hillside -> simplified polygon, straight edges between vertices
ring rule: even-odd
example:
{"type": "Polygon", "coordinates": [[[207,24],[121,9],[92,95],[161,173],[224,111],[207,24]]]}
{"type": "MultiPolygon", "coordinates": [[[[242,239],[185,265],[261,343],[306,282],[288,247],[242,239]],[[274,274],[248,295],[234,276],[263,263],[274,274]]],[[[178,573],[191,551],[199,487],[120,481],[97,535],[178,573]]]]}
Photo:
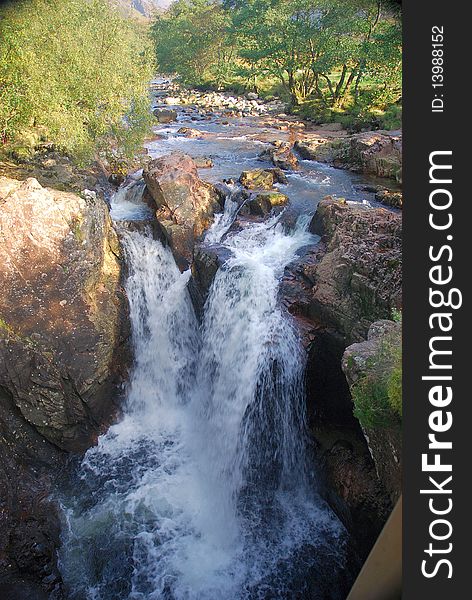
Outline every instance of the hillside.
{"type": "Polygon", "coordinates": [[[147,17],[151,17],[155,12],[166,8],[171,4],[172,0],[110,0],[111,3],[123,10],[127,14],[131,16],[137,16],[137,14],[147,17]]]}

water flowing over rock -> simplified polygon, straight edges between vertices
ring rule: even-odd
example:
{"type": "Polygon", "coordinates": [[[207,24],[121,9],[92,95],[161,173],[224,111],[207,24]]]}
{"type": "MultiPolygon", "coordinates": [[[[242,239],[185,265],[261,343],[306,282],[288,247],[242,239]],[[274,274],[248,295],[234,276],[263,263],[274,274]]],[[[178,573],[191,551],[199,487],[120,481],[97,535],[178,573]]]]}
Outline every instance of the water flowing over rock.
{"type": "Polygon", "coordinates": [[[203,181],[198,177],[197,166],[190,156],[180,153],[174,153],[153,160],[146,165],[143,174],[148,190],[154,201],[157,209],[156,216],[162,228],[165,240],[170,244],[175,258],[179,267],[184,270],[191,264],[192,260],[195,241],[209,228],[213,221],[214,215],[222,210],[222,198],[213,185],[203,181]]]}
{"type": "Polygon", "coordinates": [[[69,526],[61,555],[61,564],[68,588],[80,595],[92,589],[104,600],[129,597],[130,590],[145,597],[170,595],[176,599],[193,598],[230,600],[264,596],[269,588],[276,595],[291,598],[303,593],[314,600],[325,598],[329,588],[331,599],[342,600],[353,577],[345,558],[347,539],[342,525],[318,494],[313,466],[309,466],[303,406],[303,352],[293,325],[276,300],[280,275],[299,248],[313,240],[305,225],[288,234],[275,217],[226,234],[228,225],[222,217],[211,230],[213,240],[220,240],[228,255],[210,285],[201,324],[197,323],[186,287],[190,273],[179,273],[169,249],[140,232],[125,233],[124,244],[130,272],[126,286],[130,302],[136,364],[130,382],[124,417],[87,454],[80,469],[80,485],[64,500],[69,526]],[[99,548],[113,548],[98,565],[95,558],[99,548]]]}
{"type": "Polygon", "coordinates": [[[59,587],[55,556],[59,527],[54,508],[47,500],[52,477],[61,470],[64,459],[63,451],[81,451],[89,447],[113,411],[112,392],[124,367],[126,330],[126,303],[120,284],[119,246],[104,202],[93,195],[82,198],[74,194],[45,189],[34,179],[18,181],[0,177],[0,275],[2,294],[0,298],[0,434],[6,445],[0,456],[2,487],[2,518],[0,522],[0,563],[7,561],[11,576],[32,577],[43,581],[44,589],[51,593],[59,587]]]}
{"type": "MultiPolygon", "coordinates": [[[[363,439],[359,424],[352,414],[352,401],[346,379],[341,367],[343,352],[350,343],[364,341],[374,320],[391,318],[393,308],[401,308],[401,215],[384,209],[370,209],[353,205],[328,197],[320,202],[310,225],[310,230],[321,237],[320,242],[307,248],[301,256],[287,267],[280,289],[281,298],[294,318],[308,353],[307,372],[307,398],[310,421],[314,437],[319,445],[319,453],[329,486],[345,504],[348,514],[332,500],[344,522],[353,531],[363,555],[368,552],[388,515],[399,489],[398,478],[393,486],[374,469],[369,452],[370,438],[363,439]]],[[[377,430],[375,439],[382,438],[382,432],[377,430]]]]}

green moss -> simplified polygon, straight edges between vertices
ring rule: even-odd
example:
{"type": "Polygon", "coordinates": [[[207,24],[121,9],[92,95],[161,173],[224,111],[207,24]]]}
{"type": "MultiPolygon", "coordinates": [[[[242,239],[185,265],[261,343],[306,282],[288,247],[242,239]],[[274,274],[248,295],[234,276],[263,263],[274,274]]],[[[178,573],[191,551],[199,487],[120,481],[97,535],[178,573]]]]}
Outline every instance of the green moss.
{"type": "Polygon", "coordinates": [[[389,427],[397,424],[402,417],[402,358],[401,331],[394,330],[384,336],[375,355],[368,361],[366,374],[358,380],[351,390],[354,406],[354,414],[363,426],[369,428],[389,427]]]}
{"type": "Polygon", "coordinates": [[[401,365],[394,368],[388,379],[387,384],[387,393],[390,407],[392,408],[397,415],[402,416],[402,370],[401,365]]]}
{"type": "Polygon", "coordinates": [[[69,225],[72,232],[77,242],[80,244],[84,241],[84,234],[82,230],[82,224],[83,220],[80,215],[75,215],[69,225]]]}
{"type": "Polygon", "coordinates": [[[13,329],[12,328],[4,319],[0,317],[0,329],[5,331],[9,333],[13,333],[13,329]]]}

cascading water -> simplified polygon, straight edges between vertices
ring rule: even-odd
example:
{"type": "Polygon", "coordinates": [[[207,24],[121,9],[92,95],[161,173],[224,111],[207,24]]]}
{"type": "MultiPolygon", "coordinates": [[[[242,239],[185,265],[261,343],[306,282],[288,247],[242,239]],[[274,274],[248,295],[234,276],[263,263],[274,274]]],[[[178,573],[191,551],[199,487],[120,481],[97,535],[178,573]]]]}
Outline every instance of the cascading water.
{"type": "MultiPolygon", "coordinates": [[[[130,303],[134,365],[128,386],[122,419],[87,452],[62,500],[66,522],[59,562],[70,600],[267,600],[271,599],[344,600],[352,574],[346,572],[346,531],[317,492],[317,479],[305,431],[303,376],[305,357],[292,323],[277,301],[279,281],[287,264],[294,259],[298,250],[313,241],[305,226],[317,200],[328,192],[357,198],[351,175],[307,162],[298,174],[289,174],[286,190],[298,212],[306,215],[290,233],[284,230],[278,216],[261,223],[248,223],[236,233],[231,227],[240,206],[239,187],[230,185],[224,213],[217,215],[204,243],[222,245],[231,255],[215,276],[203,313],[202,324],[197,322],[187,288],[190,273],[179,273],[170,251],[145,232],[120,230],[128,268],[127,291],[130,303]]],[[[215,156],[215,166],[206,177],[220,180],[248,167],[259,167],[260,142],[235,136],[241,125],[237,121],[229,132],[220,124],[204,122],[198,126],[212,130],[216,136],[194,141],[178,136],[175,125],[149,149],[152,154],[191,146],[196,153],[215,156]]],[[[142,199],[145,183],[137,177],[120,188],[112,204],[111,215],[117,222],[148,219],[153,215],[142,199]]]]}
{"type": "MultiPolygon", "coordinates": [[[[224,244],[233,254],[216,276],[206,305],[202,327],[197,323],[186,287],[190,273],[180,274],[169,250],[143,232],[121,232],[129,270],[126,287],[130,302],[135,364],[129,384],[124,417],[87,453],[79,469],[74,488],[63,501],[67,524],[60,560],[71,600],[168,599],[235,600],[241,598],[343,598],[341,592],[329,584],[338,580],[343,563],[343,528],[317,494],[307,465],[303,405],[303,353],[290,322],[277,303],[278,282],[285,266],[311,238],[302,225],[288,235],[275,218],[226,236],[224,244]]],[[[212,239],[223,237],[228,225],[223,217],[208,235],[212,239]]]]}

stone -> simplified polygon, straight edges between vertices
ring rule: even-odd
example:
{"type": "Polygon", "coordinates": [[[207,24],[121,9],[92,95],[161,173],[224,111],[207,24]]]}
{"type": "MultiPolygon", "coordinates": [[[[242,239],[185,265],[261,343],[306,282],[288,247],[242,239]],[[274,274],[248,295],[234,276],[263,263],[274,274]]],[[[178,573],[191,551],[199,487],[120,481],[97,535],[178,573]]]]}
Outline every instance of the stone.
{"type": "Polygon", "coordinates": [[[402,205],[403,194],[398,191],[393,191],[386,189],[382,189],[377,191],[375,195],[375,199],[379,202],[388,206],[401,209],[402,205]]]}
{"type": "Polygon", "coordinates": [[[282,207],[286,205],[289,200],[287,196],[279,192],[269,192],[258,193],[254,198],[250,199],[247,203],[250,213],[257,216],[266,216],[276,207],[282,207]]]}
{"type": "Polygon", "coordinates": [[[276,141],[259,155],[259,158],[263,160],[270,160],[274,165],[276,167],[282,170],[298,170],[298,160],[292,150],[292,145],[288,142],[276,141]]]}
{"type": "Polygon", "coordinates": [[[402,155],[402,131],[368,131],[361,133],[329,140],[321,137],[309,138],[295,143],[295,148],[303,158],[328,163],[340,168],[347,168],[357,172],[384,178],[389,178],[401,183],[402,155]]]}
{"type": "Polygon", "coordinates": [[[176,132],[179,134],[185,137],[189,138],[200,139],[204,137],[204,133],[196,129],[187,127],[182,127],[176,132]]]}
{"type": "Polygon", "coordinates": [[[195,157],[194,160],[196,165],[198,169],[208,169],[213,167],[213,161],[210,157],[206,157],[203,156],[199,157],[195,157]]]}
{"type": "Polygon", "coordinates": [[[49,497],[53,478],[64,469],[68,452],[81,453],[93,444],[105,426],[115,417],[117,392],[128,365],[127,341],[129,335],[126,298],[121,286],[121,265],[119,244],[104,201],[94,194],[80,195],[44,188],[33,178],[22,181],[0,177],[0,369],[0,545],[0,593],[6,597],[61,598],[61,586],[57,563],[60,529],[56,507],[49,497]]]}
{"type": "Polygon", "coordinates": [[[310,225],[310,232],[321,236],[325,250],[319,261],[313,268],[311,275],[314,283],[310,307],[312,317],[330,324],[345,337],[348,344],[365,339],[371,323],[379,319],[391,317],[392,310],[401,308],[402,257],[401,214],[380,208],[370,209],[349,204],[327,197],[320,202],[310,225]]]}
{"type": "Polygon", "coordinates": [[[51,442],[66,450],[79,451],[88,447],[100,423],[110,416],[112,409],[111,381],[116,373],[116,353],[121,345],[127,305],[121,285],[121,267],[118,242],[105,202],[98,198],[84,198],[74,194],[45,189],[34,179],[13,182],[0,178],[0,231],[5,233],[0,237],[0,277],[3,293],[0,299],[0,354],[3,360],[0,370],[0,385],[10,392],[17,407],[25,419],[51,442]]]}
{"type": "Polygon", "coordinates": [[[144,168],[143,175],[148,190],[154,202],[157,219],[163,231],[164,236],[171,248],[179,268],[186,270],[192,263],[195,241],[199,239],[212,224],[216,212],[221,212],[224,199],[213,185],[202,180],[198,176],[197,166],[195,162],[190,156],[180,153],[173,153],[150,161],[144,168]]]}
{"type": "Polygon", "coordinates": [[[155,116],[159,123],[166,124],[170,123],[177,120],[177,113],[175,110],[163,108],[157,108],[153,110],[154,117],[155,116]]]}
{"type": "MultiPolygon", "coordinates": [[[[393,505],[401,494],[402,484],[402,440],[401,419],[393,420],[380,427],[363,425],[365,436],[376,467],[379,478],[389,495],[393,505]]],[[[350,345],[344,352],[342,360],[342,368],[351,390],[361,378],[367,375],[375,379],[380,376],[375,370],[373,360],[378,353],[383,341],[388,339],[388,344],[401,346],[401,324],[388,320],[381,320],[373,323],[369,329],[367,340],[350,345]]]]}
{"type": "Polygon", "coordinates": [[[275,177],[273,172],[269,170],[259,169],[255,169],[253,170],[243,171],[240,176],[239,180],[242,185],[248,189],[260,189],[271,190],[273,187],[275,181],[275,177]]]}

